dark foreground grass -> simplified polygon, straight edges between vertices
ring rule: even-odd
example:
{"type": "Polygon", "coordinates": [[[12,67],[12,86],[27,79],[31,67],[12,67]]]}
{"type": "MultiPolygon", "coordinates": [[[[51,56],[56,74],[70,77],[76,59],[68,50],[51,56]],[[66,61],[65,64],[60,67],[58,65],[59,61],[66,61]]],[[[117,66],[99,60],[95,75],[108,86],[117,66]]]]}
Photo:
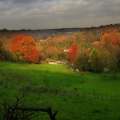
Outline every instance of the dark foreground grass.
{"type": "MultiPolygon", "coordinates": [[[[52,107],[53,111],[59,110],[58,111],[57,117],[56,115],[57,120],[120,120],[120,72],[117,76],[117,80],[113,80],[111,74],[101,74],[87,73],[89,72],[83,73],[76,73],[72,72],[64,65],[54,65],[42,64],[38,65],[34,64],[20,64],[5,62],[1,62],[0,65],[0,97],[2,98],[6,98],[14,100],[14,95],[20,96],[23,91],[27,94],[25,98],[25,102],[26,106],[33,107],[52,107]]],[[[44,113],[40,113],[40,115],[33,120],[49,120],[48,115],[44,113]]]]}

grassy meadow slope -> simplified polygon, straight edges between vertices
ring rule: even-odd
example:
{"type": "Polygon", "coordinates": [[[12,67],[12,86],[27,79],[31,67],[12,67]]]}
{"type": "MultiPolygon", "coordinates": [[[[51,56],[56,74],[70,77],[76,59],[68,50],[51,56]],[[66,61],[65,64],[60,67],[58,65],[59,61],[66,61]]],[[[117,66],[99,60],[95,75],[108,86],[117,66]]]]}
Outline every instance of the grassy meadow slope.
{"type": "MultiPolygon", "coordinates": [[[[39,64],[41,65],[33,64],[22,64],[6,62],[0,62],[0,96],[1,98],[5,98],[14,99],[14,95],[18,95],[18,96],[24,91],[28,95],[24,98],[26,99],[25,105],[31,107],[52,107],[53,111],[59,110],[58,111],[57,117],[56,115],[57,120],[120,120],[120,88],[120,73],[117,74],[117,79],[115,80],[112,79],[112,75],[103,73],[102,74],[98,74],[86,72],[82,73],[76,73],[71,71],[64,65],[59,65],[39,64]]],[[[40,113],[40,115],[33,120],[49,120],[48,115],[44,114],[45,113],[40,113]]]]}

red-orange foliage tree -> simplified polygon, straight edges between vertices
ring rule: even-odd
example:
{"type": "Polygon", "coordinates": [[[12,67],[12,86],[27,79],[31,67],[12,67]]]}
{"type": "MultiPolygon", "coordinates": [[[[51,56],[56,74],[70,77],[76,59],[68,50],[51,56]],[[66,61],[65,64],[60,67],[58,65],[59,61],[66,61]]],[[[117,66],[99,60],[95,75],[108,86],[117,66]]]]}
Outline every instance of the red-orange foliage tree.
{"type": "Polygon", "coordinates": [[[33,62],[37,63],[39,60],[39,55],[36,49],[36,44],[32,37],[30,36],[21,35],[17,35],[15,36],[11,39],[10,44],[11,51],[17,55],[18,59],[18,60],[22,60],[23,58],[29,62],[33,62]],[[22,55],[22,59],[21,57],[22,55]]]}
{"type": "Polygon", "coordinates": [[[70,63],[73,64],[76,58],[77,54],[77,45],[76,44],[72,44],[72,45],[68,53],[68,56],[70,60],[70,63]]]}
{"type": "Polygon", "coordinates": [[[112,44],[116,45],[120,45],[120,34],[114,31],[113,31],[111,35],[110,33],[110,36],[112,44]]]}
{"type": "Polygon", "coordinates": [[[119,47],[120,43],[120,33],[116,32],[117,31],[112,31],[112,33],[106,33],[102,36],[101,43],[103,45],[107,44],[105,45],[107,45],[111,43],[114,45],[118,45],[119,47]]]}

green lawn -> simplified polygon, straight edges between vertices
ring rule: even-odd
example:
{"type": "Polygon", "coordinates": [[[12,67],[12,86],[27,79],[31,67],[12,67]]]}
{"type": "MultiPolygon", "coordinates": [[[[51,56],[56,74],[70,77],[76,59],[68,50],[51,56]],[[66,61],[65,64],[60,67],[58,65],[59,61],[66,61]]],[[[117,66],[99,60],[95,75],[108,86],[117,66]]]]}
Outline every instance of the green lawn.
{"type": "MultiPolygon", "coordinates": [[[[120,120],[120,72],[117,76],[117,80],[113,80],[111,74],[98,74],[86,72],[82,73],[76,73],[71,71],[64,65],[59,65],[39,64],[41,65],[33,64],[21,64],[5,62],[0,62],[0,96],[3,98],[8,98],[13,99],[15,94],[19,96],[23,91],[27,93],[26,100],[26,106],[33,107],[52,107],[53,111],[59,110],[58,111],[57,117],[56,115],[57,120],[120,120]]],[[[48,115],[44,114],[45,113],[40,113],[39,117],[37,117],[33,120],[49,120],[48,115]]]]}

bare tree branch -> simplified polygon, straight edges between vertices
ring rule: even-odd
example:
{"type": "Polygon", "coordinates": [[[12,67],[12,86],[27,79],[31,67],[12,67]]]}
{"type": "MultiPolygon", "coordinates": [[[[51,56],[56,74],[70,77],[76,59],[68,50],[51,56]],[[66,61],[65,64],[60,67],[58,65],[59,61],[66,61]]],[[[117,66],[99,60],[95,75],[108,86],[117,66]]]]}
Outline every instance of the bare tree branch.
{"type": "Polygon", "coordinates": [[[39,108],[29,107],[25,107],[24,103],[24,99],[22,99],[26,96],[24,94],[20,97],[15,96],[15,100],[14,102],[7,99],[1,99],[0,104],[2,108],[2,110],[0,110],[1,115],[0,115],[2,120],[30,120],[39,114],[37,113],[40,112],[45,112],[49,115],[50,119],[51,120],[55,120],[56,114],[57,116],[58,111],[57,111],[54,113],[53,114],[51,108],[47,107],[49,108],[39,108]]]}

